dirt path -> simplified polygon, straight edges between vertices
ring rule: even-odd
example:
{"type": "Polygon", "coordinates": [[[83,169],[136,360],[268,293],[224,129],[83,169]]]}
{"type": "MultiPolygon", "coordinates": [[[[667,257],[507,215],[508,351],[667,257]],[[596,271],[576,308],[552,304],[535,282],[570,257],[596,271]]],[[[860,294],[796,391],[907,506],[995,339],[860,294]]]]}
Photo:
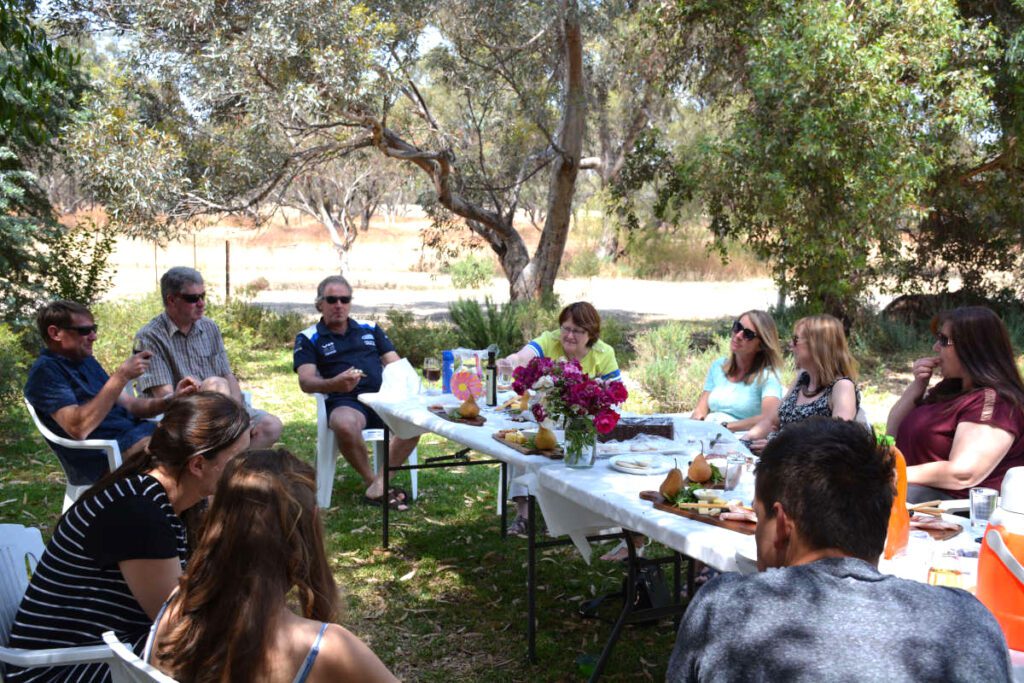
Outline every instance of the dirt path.
{"type": "MultiPolygon", "coordinates": [[[[771,281],[764,279],[735,282],[667,282],[626,279],[587,278],[559,280],[555,289],[563,302],[586,300],[592,302],[601,312],[626,322],[639,323],[662,320],[700,320],[727,317],[752,308],[767,308],[775,303],[777,292],[771,281]]],[[[495,279],[491,287],[475,290],[452,288],[449,277],[406,272],[402,277],[402,284],[355,281],[353,311],[356,316],[379,318],[388,308],[401,308],[430,319],[447,319],[448,304],[460,298],[482,299],[486,296],[499,303],[508,302],[508,289],[504,280],[495,279]]],[[[309,290],[285,289],[263,291],[256,296],[258,302],[276,310],[290,310],[312,314],[313,286],[309,290]]]]}

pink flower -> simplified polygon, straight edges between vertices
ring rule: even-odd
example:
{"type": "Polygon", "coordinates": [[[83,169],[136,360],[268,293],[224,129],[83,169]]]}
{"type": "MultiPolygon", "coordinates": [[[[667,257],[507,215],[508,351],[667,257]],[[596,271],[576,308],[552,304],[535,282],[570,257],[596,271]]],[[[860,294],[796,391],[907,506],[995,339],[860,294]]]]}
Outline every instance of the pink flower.
{"type": "Polygon", "coordinates": [[[612,403],[617,404],[624,402],[628,397],[628,392],[622,382],[617,380],[610,382],[606,388],[612,403]]]}
{"type": "Polygon", "coordinates": [[[542,422],[546,419],[547,415],[545,410],[543,406],[539,403],[535,403],[531,408],[533,414],[538,423],[542,422]]]}
{"type": "Polygon", "coordinates": [[[598,412],[594,421],[595,427],[598,433],[603,434],[609,434],[615,427],[619,419],[619,414],[612,410],[605,408],[598,412]]]}

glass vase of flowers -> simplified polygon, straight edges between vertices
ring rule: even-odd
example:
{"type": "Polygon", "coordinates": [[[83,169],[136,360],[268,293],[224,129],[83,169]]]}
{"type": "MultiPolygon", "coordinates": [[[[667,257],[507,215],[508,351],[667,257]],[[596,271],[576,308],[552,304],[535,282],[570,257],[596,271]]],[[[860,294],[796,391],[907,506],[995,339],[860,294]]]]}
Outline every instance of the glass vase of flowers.
{"type": "Polygon", "coordinates": [[[535,392],[530,402],[531,413],[542,426],[559,420],[565,428],[565,465],[572,467],[592,467],[596,456],[597,435],[611,433],[619,419],[619,413],[613,408],[627,399],[629,393],[620,381],[606,382],[592,378],[585,374],[577,360],[565,360],[555,361],[548,358],[533,358],[526,366],[515,368],[513,388],[520,396],[530,389],[535,392]]]}

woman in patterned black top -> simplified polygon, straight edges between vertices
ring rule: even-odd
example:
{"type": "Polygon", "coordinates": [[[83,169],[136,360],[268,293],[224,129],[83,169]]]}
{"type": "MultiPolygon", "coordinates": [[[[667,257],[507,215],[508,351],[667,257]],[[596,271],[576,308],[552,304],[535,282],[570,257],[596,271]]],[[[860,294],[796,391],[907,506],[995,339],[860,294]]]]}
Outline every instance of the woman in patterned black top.
{"type": "MultiPolygon", "coordinates": [[[[122,466],[99,481],[61,518],[32,578],[14,621],[10,646],[37,649],[102,643],[101,634],[109,629],[140,652],[151,622],[181,575],[189,552],[189,537],[200,502],[213,493],[225,465],[233,457],[249,447],[249,417],[242,406],[223,394],[203,392],[174,400],[154,433],[146,450],[127,460],[122,466]]],[[[106,681],[111,677],[105,663],[74,666],[9,670],[6,681],[106,681]]]]}
{"type": "Polygon", "coordinates": [[[791,344],[798,376],[775,413],[760,422],[745,435],[753,452],[760,452],[771,438],[786,425],[816,415],[852,420],[856,418],[860,402],[859,391],[855,384],[858,364],[850,353],[842,323],[832,315],[818,315],[802,318],[796,323],[791,344]]]}

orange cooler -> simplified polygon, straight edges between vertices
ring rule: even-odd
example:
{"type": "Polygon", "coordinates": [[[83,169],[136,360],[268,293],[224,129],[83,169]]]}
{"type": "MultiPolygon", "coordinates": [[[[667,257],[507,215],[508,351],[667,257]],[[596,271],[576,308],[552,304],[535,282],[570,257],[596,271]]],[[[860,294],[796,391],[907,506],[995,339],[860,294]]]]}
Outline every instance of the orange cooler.
{"type": "Polygon", "coordinates": [[[1003,480],[1000,502],[992,516],[983,538],[978,565],[977,598],[994,614],[1006,637],[1009,647],[1014,650],[1024,650],[1024,466],[1009,469],[1003,480]]]}

